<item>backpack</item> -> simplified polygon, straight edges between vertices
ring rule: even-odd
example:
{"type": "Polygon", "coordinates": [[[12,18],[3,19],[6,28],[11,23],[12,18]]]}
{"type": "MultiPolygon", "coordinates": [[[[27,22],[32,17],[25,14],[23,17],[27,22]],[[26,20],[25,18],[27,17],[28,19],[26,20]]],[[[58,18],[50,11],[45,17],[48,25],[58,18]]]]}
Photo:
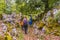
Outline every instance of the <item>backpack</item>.
{"type": "Polygon", "coordinates": [[[22,22],[21,20],[20,25],[23,25],[23,21],[22,22]]]}

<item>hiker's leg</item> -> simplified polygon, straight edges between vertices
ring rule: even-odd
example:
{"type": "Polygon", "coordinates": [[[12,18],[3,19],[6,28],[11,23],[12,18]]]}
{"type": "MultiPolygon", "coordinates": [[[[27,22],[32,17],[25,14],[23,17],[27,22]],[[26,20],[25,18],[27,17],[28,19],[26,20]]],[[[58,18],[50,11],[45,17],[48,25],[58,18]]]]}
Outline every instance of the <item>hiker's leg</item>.
{"type": "Polygon", "coordinates": [[[27,24],[25,27],[25,34],[27,34],[28,28],[27,24]]]}

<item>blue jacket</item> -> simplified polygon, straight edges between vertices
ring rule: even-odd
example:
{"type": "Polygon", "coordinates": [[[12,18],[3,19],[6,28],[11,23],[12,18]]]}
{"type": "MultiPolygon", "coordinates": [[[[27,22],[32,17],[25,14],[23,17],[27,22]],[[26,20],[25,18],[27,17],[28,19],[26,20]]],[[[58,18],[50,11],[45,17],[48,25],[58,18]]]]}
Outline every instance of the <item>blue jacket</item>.
{"type": "Polygon", "coordinates": [[[29,25],[33,25],[32,24],[33,20],[32,22],[32,17],[30,17],[29,24],[29,25]]]}

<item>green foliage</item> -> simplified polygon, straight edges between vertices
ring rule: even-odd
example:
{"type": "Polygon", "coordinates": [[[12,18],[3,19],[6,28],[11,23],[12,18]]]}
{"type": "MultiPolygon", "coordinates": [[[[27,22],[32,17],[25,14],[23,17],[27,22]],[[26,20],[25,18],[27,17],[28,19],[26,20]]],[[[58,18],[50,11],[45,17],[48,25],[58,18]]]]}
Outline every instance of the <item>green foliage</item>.
{"type": "Polygon", "coordinates": [[[5,0],[0,0],[0,14],[2,14],[4,12],[5,8],[6,4],[5,6],[5,0]]]}
{"type": "Polygon", "coordinates": [[[43,4],[41,0],[36,0],[35,2],[34,0],[29,0],[29,1],[28,0],[27,1],[24,0],[24,1],[18,0],[16,2],[17,3],[17,9],[19,12],[22,12],[23,14],[37,14],[38,12],[41,12],[43,8],[43,4]],[[19,3],[18,1],[20,1],[19,3]],[[27,1],[28,1],[28,2],[27,1]]]}
{"type": "Polygon", "coordinates": [[[58,3],[56,2],[60,0],[50,0],[48,1],[49,5],[49,8],[56,6],[53,4],[58,3]]]}
{"type": "Polygon", "coordinates": [[[60,10],[59,12],[55,14],[55,20],[60,20],[60,10]]]}
{"type": "Polygon", "coordinates": [[[47,6],[50,8],[54,6],[52,5],[58,1],[59,0],[54,1],[56,0],[46,0],[46,2],[44,2],[41,0],[13,0],[14,1],[16,2],[12,2],[12,0],[11,0],[7,0],[9,1],[5,3],[5,0],[1,0],[0,3],[0,13],[4,13],[3,12],[7,13],[11,13],[15,11],[18,13],[21,12],[24,14],[28,14],[26,15],[30,14],[34,14],[41,13],[42,10],[43,12],[45,8],[45,4],[49,3],[48,4],[47,6]],[[8,4],[8,5],[7,6],[7,4],[8,4]]]}

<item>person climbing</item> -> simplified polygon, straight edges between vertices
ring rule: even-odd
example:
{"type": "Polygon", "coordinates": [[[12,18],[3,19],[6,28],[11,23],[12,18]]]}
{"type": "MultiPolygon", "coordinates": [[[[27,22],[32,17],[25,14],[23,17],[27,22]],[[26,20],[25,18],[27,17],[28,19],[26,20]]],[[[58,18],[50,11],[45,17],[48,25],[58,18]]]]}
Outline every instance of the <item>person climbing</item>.
{"type": "Polygon", "coordinates": [[[28,24],[27,17],[24,17],[23,21],[24,27],[25,34],[27,34],[28,28],[28,24]]]}
{"type": "Polygon", "coordinates": [[[31,26],[33,21],[32,20],[32,16],[30,14],[29,25],[31,26]]]}

